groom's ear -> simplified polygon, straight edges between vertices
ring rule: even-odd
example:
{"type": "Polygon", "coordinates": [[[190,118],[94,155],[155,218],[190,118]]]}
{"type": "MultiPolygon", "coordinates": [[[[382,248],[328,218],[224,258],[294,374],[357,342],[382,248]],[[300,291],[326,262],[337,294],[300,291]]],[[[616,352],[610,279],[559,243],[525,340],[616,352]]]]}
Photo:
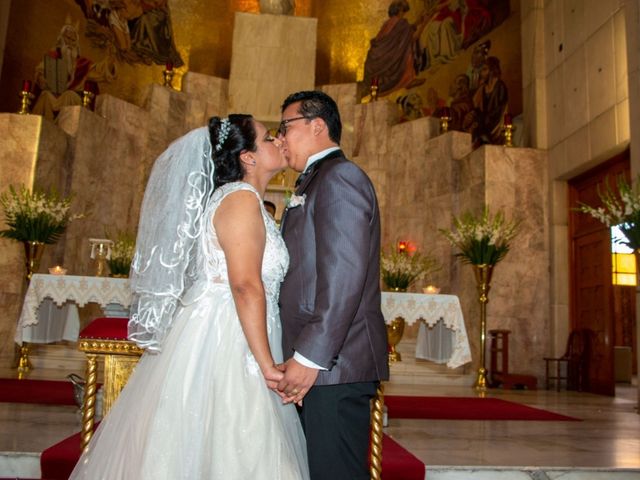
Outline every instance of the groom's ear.
{"type": "Polygon", "coordinates": [[[314,136],[318,136],[321,133],[326,130],[327,127],[325,121],[321,118],[317,117],[312,120],[313,128],[313,132],[314,136]]]}

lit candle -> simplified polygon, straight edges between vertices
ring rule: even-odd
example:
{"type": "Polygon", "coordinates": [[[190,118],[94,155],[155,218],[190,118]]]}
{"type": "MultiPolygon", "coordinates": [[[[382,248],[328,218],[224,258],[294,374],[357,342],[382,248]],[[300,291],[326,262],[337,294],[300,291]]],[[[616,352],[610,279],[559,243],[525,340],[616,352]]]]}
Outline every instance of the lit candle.
{"type": "Polygon", "coordinates": [[[66,273],[66,269],[58,265],[55,266],[49,269],[49,273],[53,275],[63,275],[66,273]]]}
{"type": "Polygon", "coordinates": [[[399,241],[398,244],[398,252],[400,253],[404,253],[406,252],[408,247],[408,243],[405,241],[399,241]]]}
{"type": "Polygon", "coordinates": [[[166,71],[172,71],[174,67],[174,66],[173,62],[169,61],[167,61],[166,64],[166,71]]]}
{"type": "Polygon", "coordinates": [[[507,113],[504,115],[504,119],[503,122],[504,126],[512,126],[512,118],[511,114],[507,113]]]}
{"type": "Polygon", "coordinates": [[[437,287],[433,285],[429,285],[423,288],[423,292],[427,294],[435,294],[439,293],[440,289],[437,287]]]}
{"type": "Polygon", "coordinates": [[[23,82],[22,91],[26,92],[30,92],[31,90],[31,81],[29,80],[24,80],[23,82]]]}

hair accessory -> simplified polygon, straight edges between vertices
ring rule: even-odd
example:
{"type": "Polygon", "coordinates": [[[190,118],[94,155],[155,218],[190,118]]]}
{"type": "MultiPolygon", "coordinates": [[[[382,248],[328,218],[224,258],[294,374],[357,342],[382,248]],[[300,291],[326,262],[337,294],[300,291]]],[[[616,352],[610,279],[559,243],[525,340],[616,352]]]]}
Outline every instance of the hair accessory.
{"type": "Polygon", "coordinates": [[[215,150],[218,151],[222,150],[222,146],[228,137],[230,129],[230,123],[228,118],[224,118],[221,122],[218,133],[217,142],[215,146],[215,150]]]}

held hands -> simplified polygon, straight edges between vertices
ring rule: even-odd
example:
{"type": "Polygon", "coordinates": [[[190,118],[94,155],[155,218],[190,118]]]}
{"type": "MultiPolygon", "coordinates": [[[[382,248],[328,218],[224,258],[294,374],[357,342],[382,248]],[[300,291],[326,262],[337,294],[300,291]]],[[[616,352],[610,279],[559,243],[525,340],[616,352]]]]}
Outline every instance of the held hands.
{"type": "Polygon", "coordinates": [[[304,366],[292,358],[286,362],[278,366],[284,373],[283,377],[277,385],[277,392],[282,398],[284,403],[294,403],[301,405],[304,397],[315,382],[319,372],[317,369],[304,366]]]}
{"type": "Polygon", "coordinates": [[[275,365],[272,364],[261,368],[261,370],[267,385],[269,389],[277,391],[277,386],[284,376],[283,372],[275,365]]]}

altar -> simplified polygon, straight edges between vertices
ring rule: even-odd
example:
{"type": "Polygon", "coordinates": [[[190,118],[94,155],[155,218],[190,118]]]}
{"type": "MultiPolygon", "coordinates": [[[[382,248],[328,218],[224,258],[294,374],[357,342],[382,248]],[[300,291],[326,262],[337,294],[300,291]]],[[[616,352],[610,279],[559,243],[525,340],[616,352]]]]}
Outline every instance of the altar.
{"type": "Polygon", "coordinates": [[[127,316],[127,310],[131,301],[129,279],[121,278],[63,275],[34,274],[26,292],[14,339],[16,343],[50,343],[62,340],[77,341],[80,328],[79,322],[78,307],[82,307],[88,303],[95,302],[103,308],[105,316],[127,316]]]}
{"type": "Polygon", "coordinates": [[[458,296],[453,295],[394,292],[382,292],[381,308],[386,323],[390,324],[395,318],[402,317],[408,326],[421,321],[416,344],[415,358],[446,364],[448,368],[453,369],[471,362],[471,353],[463,316],[458,296]]]}

